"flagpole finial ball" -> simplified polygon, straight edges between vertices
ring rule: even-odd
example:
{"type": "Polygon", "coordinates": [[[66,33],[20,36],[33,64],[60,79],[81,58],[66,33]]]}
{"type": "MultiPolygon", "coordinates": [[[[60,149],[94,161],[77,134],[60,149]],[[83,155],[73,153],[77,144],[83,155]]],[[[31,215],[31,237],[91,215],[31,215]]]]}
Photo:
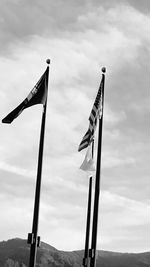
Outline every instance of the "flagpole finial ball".
{"type": "Polygon", "coordinates": [[[50,64],[50,59],[47,59],[46,62],[48,64],[50,64]]]}
{"type": "Polygon", "coordinates": [[[104,73],[106,72],[106,68],[104,67],[100,70],[104,73]]]}

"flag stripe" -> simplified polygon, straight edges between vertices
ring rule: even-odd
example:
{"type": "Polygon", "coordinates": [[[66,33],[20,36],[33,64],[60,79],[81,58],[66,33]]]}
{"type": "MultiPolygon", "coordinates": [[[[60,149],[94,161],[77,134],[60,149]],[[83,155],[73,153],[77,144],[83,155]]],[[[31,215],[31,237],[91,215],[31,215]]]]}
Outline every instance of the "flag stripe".
{"type": "Polygon", "coordinates": [[[81,146],[80,144],[80,149],[78,150],[79,152],[83,149],[87,147],[88,147],[89,143],[87,140],[86,142],[84,142],[81,146]]]}
{"type": "Polygon", "coordinates": [[[90,142],[91,136],[91,132],[88,128],[88,130],[84,136],[79,146],[78,151],[80,151],[88,146],[90,142]]]}

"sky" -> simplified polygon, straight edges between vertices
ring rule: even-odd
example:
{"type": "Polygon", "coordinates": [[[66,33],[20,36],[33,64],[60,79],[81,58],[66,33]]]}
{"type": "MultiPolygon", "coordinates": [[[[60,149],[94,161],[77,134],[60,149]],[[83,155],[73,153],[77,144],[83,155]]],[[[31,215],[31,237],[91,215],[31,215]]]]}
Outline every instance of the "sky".
{"type": "MultiPolygon", "coordinates": [[[[2,119],[19,104],[23,101],[46,69],[46,59],[51,58],[49,82],[48,105],[46,125],[39,223],[39,235],[43,241],[61,250],[75,250],[84,248],[89,178],[86,173],[79,169],[87,150],[78,152],[78,146],[88,127],[88,119],[101,79],[101,69],[104,65],[107,69],[106,74],[102,150],[101,175],[101,184],[97,244],[97,249],[125,252],[138,252],[149,251],[150,221],[150,118],[150,24],[150,0],[127,0],[108,0],[104,1],[98,0],[60,0],[56,1],[48,0],[0,0],[0,96],[1,100],[0,115],[2,119]]],[[[0,211],[1,215],[0,228],[0,241],[18,237],[26,239],[32,227],[35,188],[42,105],[36,105],[27,109],[10,125],[0,123],[0,211]]],[[[95,177],[93,180],[93,194],[95,177]]]]}

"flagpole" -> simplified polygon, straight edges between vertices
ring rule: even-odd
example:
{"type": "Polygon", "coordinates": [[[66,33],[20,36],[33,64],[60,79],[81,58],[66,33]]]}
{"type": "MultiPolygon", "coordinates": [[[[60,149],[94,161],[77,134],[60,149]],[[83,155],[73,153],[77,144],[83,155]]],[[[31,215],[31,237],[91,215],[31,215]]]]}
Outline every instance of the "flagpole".
{"type": "Polygon", "coordinates": [[[89,186],[88,201],[87,219],[86,230],[85,246],[84,255],[83,262],[83,266],[86,267],[87,267],[89,263],[89,243],[90,229],[91,213],[91,206],[92,190],[92,175],[89,179],[89,186]]]}
{"type": "Polygon", "coordinates": [[[102,135],[103,117],[104,98],[104,90],[105,76],[106,68],[102,68],[102,78],[103,82],[102,93],[102,111],[101,118],[99,118],[99,123],[98,140],[97,159],[96,173],[95,190],[94,203],[93,220],[92,231],[92,235],[90,255],[91,260],[90,263],[90,267],[95,267],[96,265],[96,253],[97,239],[97,235],[98,217],[99,202],[100,188],[100,182],[101,164],[101,160],[102,142],[102,135]]]}
{"type": "MultiPolygon", "coordinates": [[[[91,210],[92,194],[92,175],[89,179],[89,185],[88,200],[87,217],[86,227],[86,231],[85,246],[83,261],[83,266],[85,267],[89,266],[89,245],[90,231],[91,215],[91,210]]],[[[92,158],[93,160],[94,150],[94,138],[92,141],[92,158]]]]}
{"type": "MultiPolygon", "coordinates": [[[[28,236],[28,243],[31,245],[30,250],[30,254],[29,267],[35,267],[36,261],[37,248],[40,244],[40,238],[38,235],[38,228],[39,212],[40,200],[41,184],[42,172],[43,152],[44,145],[45,125],[46,116],[47,102],[47,98],[44,105],[43,104],[43,109],[41,125],[41,129],[39,146],[38,165],[37,170],[37,174],[36,187],[35,194],[34,211],[33,216],[32,233],[29,233],[28,236]]],[[[48,58],[46,61],[47,65],[48,64],[47,68],[46,85],[47,90],[48,88],[49,68],[50,61],[48,58]]]]}

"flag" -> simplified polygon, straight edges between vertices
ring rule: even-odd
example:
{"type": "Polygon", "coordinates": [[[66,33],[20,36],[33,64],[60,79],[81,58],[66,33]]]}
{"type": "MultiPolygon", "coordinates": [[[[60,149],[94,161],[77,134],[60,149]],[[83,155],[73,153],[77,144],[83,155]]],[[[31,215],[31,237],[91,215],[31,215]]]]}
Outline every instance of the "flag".
{"type": "Polygon", "coordinates": [[[93,159],[93,155],[91,154],[93,154],[92,149],[92,144],[93,146],[92,142],[88,147],[85,157],[85,158],[83,162],[80,167],[81,170],[85,171],[90,174],[94,172],[96,170],[95,165],[95,163],[93,159]]]}
{"type": "Polygon", "coordinates": [[[10,123],[16,118],[20,115],[23,110],[31,106],[38,104],[42,104],[44,105],[46,101],[47,97],[47,83],[48,71],[48,67],[46,70],[34,87],[29,94],[21,104],[19,105],[11,112],[1,121],[4,123],[10,123]]]}
{"type": "Polygon", "coordinates": [[[88,147],[92,140],[93,140],[94,136],[95,129],[96,129],[98,115],[99,116],[101,117],[102,113],[102,95],[104,83],[104,76],[102,76],[102,78],[97,95],[92,108],[89,118],[89,127],[81,142],[79,146],[78,151],[80,151],[85,148],[88,147]]]}

